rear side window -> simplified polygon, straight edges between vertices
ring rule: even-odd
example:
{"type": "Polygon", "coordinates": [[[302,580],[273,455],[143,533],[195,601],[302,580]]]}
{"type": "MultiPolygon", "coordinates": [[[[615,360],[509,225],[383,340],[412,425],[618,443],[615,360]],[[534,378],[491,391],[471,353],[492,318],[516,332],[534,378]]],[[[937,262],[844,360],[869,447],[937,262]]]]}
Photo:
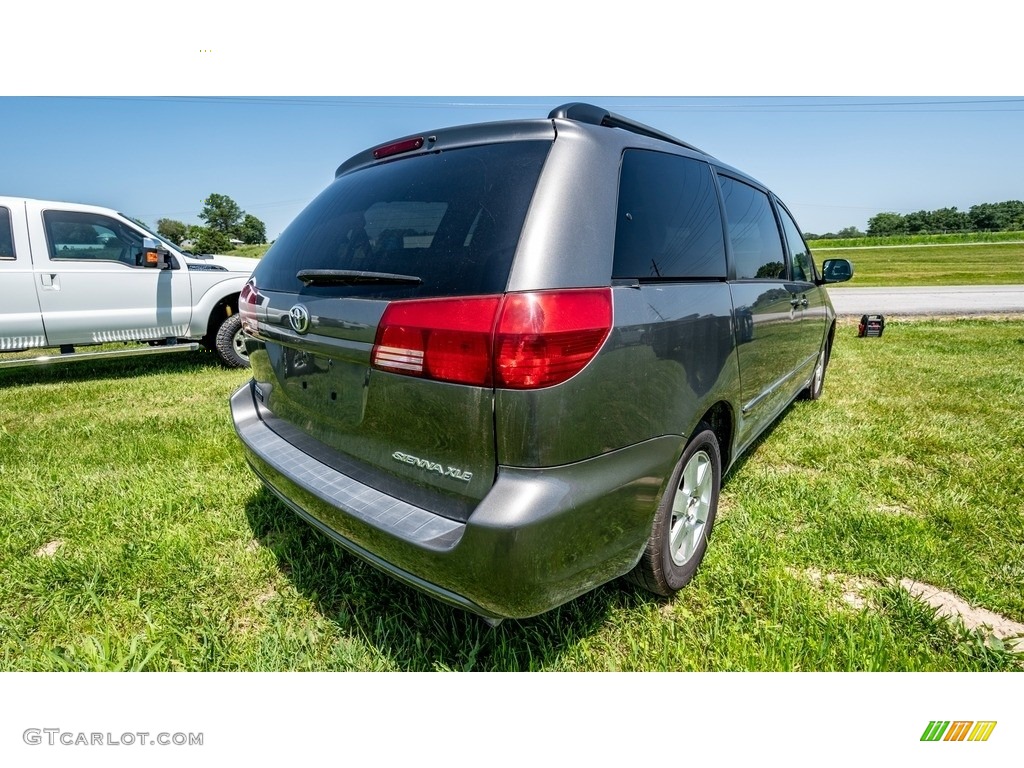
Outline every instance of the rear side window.
{"type": "Polygon", "coordinates": [[[779,211],[784,231],[789,247],[794,280],[802,282],[813,282],[816,277],[810,252],[794,220],[785,209],[779,206],[779,211]]]}
{"type": "Polygon", "coordinates": [[[9,209],[5,207],[0,206],[0,259],[15,259],[15,254],[13,244],[12,229],[9,209]]]}
{"type": "Polygon", "coordinates": [[[719,176],[725,205],[729,236],[735,265],[736,279],[763,279],[784,280],[788,278],[781,237],[768,196],[754,187],[726,176],[719,176]]]}
{"type": "Polygon", "coordinates": [[[527,211],[551,141],[523,141],[486,145],[409,157],[366,168],[339,177],[294,220],[266,255],[253,276],[261,289],[321,294],[392,298],[423,296],[447,296],[503,292],[527,211]],[[304,285],[295,275],[301,270],[348,270],[412,276],[422,280],[418,285],[304,285]]]}
{"type": "Polygon", "coordinates": [[[615,278],[658,279],[723,278],[727,275],[722,220],[712,172],[707,164],[691,158],[645,150],[627,150],[623,156],[620,178],[613,272],[615,278]]]}

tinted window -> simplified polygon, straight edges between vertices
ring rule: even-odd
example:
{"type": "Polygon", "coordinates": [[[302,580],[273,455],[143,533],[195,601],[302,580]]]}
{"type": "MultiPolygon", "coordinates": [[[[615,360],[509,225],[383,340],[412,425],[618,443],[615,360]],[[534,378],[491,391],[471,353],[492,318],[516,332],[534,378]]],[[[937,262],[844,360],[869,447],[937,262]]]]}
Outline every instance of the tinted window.
{"type": "Polygon", "coordinates": [[[726,266],[723,229],[718,199],[711,170],[707,164],[693,159],[650,151],[628,150],[623,157],[620,178],[613,273],[616,278],[691,278],[726,277],[726,266]]]}
{"type": "Polygon", "coordinates": [[[15,258],[9,208],[4,207],[0,207],[0,259],[11,259],[15,258]]]}
{"type": "Polygon", "coordinates": [[[794,281],[813,282],[815,273],[810,252],[795,222],[786,210],[780,206],[779,210],[784,232],[789,248],[794,281]]]}
{"type": "Polygon", "coordinates": [[[50,210],[43,213],[51,259],[116,261],[131,266],[141,266],[143,235],[118,221],[103,215],[85,212],[50,210]]]}
{"type": "Polygon", "coordinates": [[[340,294],[373,297],[438,296],[501,292],[505,287],[525,216],[544,160],[551,145],[548,141],[524,141],[480,146],[409,157],[359,170],[338,178],[299,215],[268,252],[253,275],[259,287],[267,289],[330,295],[340,294]],[[304,269],[353,270],[415,276],[423,281],[418,285],[302,286],[295,273],[304,269]]]}
{"type": "Polygon", "coordinates": [[[768,196],[756,188],[723,175],[720,179],[725,205],[729,236],[735,265],[737,279],[786,279],[787,275],[781,237],[772,210],[768,196]]]}

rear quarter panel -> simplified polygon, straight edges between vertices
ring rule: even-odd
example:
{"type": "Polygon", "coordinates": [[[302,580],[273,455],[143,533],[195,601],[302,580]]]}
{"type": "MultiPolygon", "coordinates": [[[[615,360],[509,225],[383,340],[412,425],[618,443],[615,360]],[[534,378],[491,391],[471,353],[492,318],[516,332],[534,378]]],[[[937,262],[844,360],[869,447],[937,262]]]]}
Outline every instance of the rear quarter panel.
{"type": "Polygon", "coordinates": [[[613,291],[614,328],[597,357],[578,375],[559,386],[527,392],[500,390],[496,393],[496,409],[499,463],[506,466],[547,467],[570,463],[663,436],[679,436],[681,448],[703,414],[719,399],[735,403],[739,388],[738,369],[733,339],[732,308],[728,286],[718,281],[617,287],[613,291]]]}

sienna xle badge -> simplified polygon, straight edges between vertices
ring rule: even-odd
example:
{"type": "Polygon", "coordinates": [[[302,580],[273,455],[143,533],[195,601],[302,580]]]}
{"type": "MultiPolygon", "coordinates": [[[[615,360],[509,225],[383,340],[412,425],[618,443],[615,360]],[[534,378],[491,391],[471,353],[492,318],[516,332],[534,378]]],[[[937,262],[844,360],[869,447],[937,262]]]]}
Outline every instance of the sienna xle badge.
{"type": "Polygon", "coordinates": [[[265,484],[302,517],[354,553],[409,584],[491,619],[534,616],[623,574],[660,595],[670,595],[693,578],[712,534],[723,473],[796,396],[820,397],[834,336],[835,316],[823,284],[851,278],[850,262],[831,259],[819,272],[788,209],[765,186],[682,141],[594,106],[569,103],[543,119],[455,127],[416,134],[362,152],[339,166],[335,181],[298,216],[261,261],[238,302],[254,378],[231,398],[232,416],[248,460],[265,484]]]}

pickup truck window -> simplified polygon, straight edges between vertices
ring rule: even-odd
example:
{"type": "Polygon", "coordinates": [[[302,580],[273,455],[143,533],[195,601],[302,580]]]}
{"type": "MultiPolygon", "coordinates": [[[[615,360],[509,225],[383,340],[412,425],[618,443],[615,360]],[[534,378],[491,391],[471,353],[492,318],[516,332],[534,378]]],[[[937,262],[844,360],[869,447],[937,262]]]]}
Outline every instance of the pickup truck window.
{"type": "Polygon", "coordinates": [[[132,266],[141,266],[142,235],[114,219],[99,214],[71,211],[47,210],[43,214],[51,259],[62,260],[113,261],[132,266]]]}
{"type": "Polygon", "coordinates": [[[726,176],[719,176],[725,205],[729,235],[735,266],[736,279],[787,279],[787,267],[780,234],[768,196],[754,187],[726,176]]]}
{"type": "Polygon", "coordinates": [[[16,259],[13,244],[12,230],[9,209],[4,207],[0,207],[0,259],[16,259]]]}

